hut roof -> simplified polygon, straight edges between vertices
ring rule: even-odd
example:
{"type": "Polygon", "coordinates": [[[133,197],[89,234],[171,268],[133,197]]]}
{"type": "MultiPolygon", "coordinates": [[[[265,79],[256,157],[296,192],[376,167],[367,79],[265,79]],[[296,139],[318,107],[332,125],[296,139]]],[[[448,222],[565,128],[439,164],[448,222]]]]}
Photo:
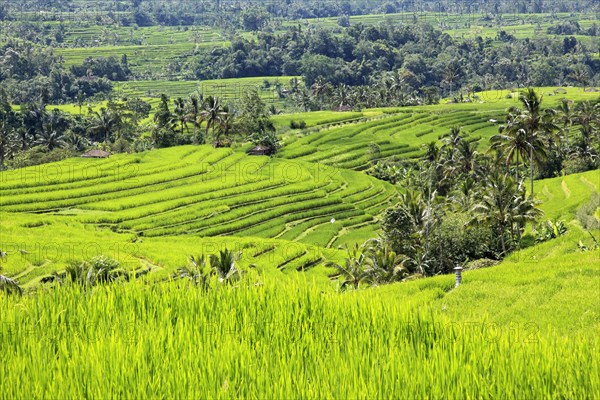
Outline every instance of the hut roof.
{"type": "Polygon", "coordinates": [[[108,152],[103,150],[95,149],[87,152],[81,155],[81,157],[88,158],[107,158],[112,154],[108,152]]]}
{"type": "Polygon", "coordinates": [[[272,149],[266,146],[260,145],[258,145],[248,151],[248,154],[253,155],[269,155],[272,153],[272,149]]]}

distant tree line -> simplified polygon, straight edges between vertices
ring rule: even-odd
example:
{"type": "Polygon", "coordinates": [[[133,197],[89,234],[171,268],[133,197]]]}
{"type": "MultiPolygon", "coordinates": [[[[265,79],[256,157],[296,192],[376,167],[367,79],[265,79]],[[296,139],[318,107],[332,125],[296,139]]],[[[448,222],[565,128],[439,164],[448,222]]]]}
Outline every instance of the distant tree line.
{"type": "Polygon", "coordinates": [[[526,13],[587,12],[597,6],[597,0],[564,0],[560,1],[538,0],[496,0],[476,2],[472,0],[415,0],[411,1],[395,0],[380,1],[360,0],[341,0],[324,2],[319,0],[290,0],[269,2],[224,0],[216,2],[211,0],[174,0],[167,2],[155,0],[136,0],[126,1],[98,0],[93,2],[93,9],[82,7],[81,3],[68,0],[33,1],[29,4],[7,3],[0,5],[0,20],[22,19],[24,12],[34,12],[28,18],[39,21],[56,21],[66,18],[71,13],[86,20],[113,21],[125,25],[135,24],[141,26],[164,25],[168,26],[202,24],[229,26],[251,30],[258,30],[271,20],[278,18],[292,20],[360,15],[378,13],[414,13],[433,12],[441,14],[500,16],[504,14],[526,13]]]}
{"type": "Polygon", "coordinates": [[[9,41],[0,47],[0,83],[12,103],[20,104],[32,101],[42,93],[46,103],[50,102],[54,104],[77,101],[97,95],[106,95],[112,91],[112,81],[126,81],[131,74],[127,58],[124,54],[120,60],[113,57],[88,58],[80,65],[75,65],[69,68],[65,66],[60,57],[54,55],[52,49],[46,49],[26,43],[9,41]]]}
{"type": "Polygon", "coordinates": [[[474,39],[455,39],[428,24],[396,25],[382,23],[378,26],[355,24],[347,28],[333,29],[318,27],[304,28],[298,25],[283,33],[259,32],[256,39],[235,39],[230,47],[207,50],[190,59],[183,68],[192,70],[198,79],[215,79],[259,76],[302,75],[307,86],[311,86],[320,78],[334,86],[340,85],[373,87],[391,74],[400,76],[408,96],[415,92],[422,97],[433,87],[442,96],[451,95],[462,88],[494,89],[515,86],[549,86],[571,84],[583,87],[600,81],[600,61],[591,54],[599,49],[589,49],[574,36],[562,37],[558,39],[518,40],[501,30],[497,38],[500,42],[478,37],[474,39]]]}

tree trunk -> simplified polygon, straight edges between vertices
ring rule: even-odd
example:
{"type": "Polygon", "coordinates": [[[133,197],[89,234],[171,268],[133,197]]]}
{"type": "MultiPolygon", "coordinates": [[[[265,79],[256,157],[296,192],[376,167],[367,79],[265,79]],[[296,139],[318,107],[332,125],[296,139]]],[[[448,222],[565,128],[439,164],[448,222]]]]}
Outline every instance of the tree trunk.
{"type": "Polygon", "coordinates": [[[533,147],[530,147],[530,172],[531,192],[531,200],[535,199],[534,198],[534,181],[533,176],[534,172],[533,153],[533,147]]]}
{"type": "MultiPolygon", "coordinates": [[[[531,191],[531,201],[535,200],[534,199],[534,192],[533,165],[534,167],[533,160],[533,147],[530,147],[530,171],[531,191]]],[[[532,232],[536,233],[536,230],[535,221],[532,221],[532,232]]]]}
{"type": "Polygon", "coordinates": [[[518,175],[519,165],[519,153],[517,150],[516,155],[516,169],[515,174],[516,182],[518,185],[519,179],[518,175]]]}
{"type": "Polygon", "coordinates": [[[502,249],[503,253],[503,257],[506,253],[506,248],[504,234],[504,230],[505,229],[501,228],[501,234],[500,234],[502,249]]]}

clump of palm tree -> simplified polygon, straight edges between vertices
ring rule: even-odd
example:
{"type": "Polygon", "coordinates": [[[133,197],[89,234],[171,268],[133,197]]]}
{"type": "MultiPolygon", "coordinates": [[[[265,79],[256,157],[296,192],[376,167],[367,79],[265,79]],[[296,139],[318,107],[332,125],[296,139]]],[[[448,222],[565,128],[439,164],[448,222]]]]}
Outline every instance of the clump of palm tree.
{"type": "Polygon", "coordinates": [[[208,288],[210,284],[210,271],[207,266],[206,260],[203,254],[199,256],[190,256],[188,265],[184,266],[178,268],[177,272],[173,274],[173,278],[178,279],[189,279],[195,286],[199,286],[203,288],[208,288]]]}
{"type": "Polygon", "coordinates": [[[488,223],[494,228],[501,242],[503,256],[507,254],[510,249],[512,243],[517,243],[520,239],[526,223],[535,221],[544,213],[536,207],[538,203],[533,200],[527,198],[525,188],[508,175],[496,174],[487,178],[485,186],[482,191],[478,203],[473,206],[472,211],[475,215],[474,219],[488,223]]]}
{"type": "Polygon", "coordinates": [[[361,285],[378,285],[401,281],[414,275],[410,268],[410,263],[411,259],[407,256],[395,253],[391,248],[383,239],[372,239],[360,245],[356,244],[346,248],[347,254],[343,264],[339,264],[332,261],[326,263],[326,266],[335,268],[337,272],[329,277],[334,279],[339,278],[343,278],[339,289],[344,290],[348,288],[359,289],[361,285]]]}
{"type": "MultiPolygon", "coordinates": [[[[129,281],[132,275],[130,272],[122,268],[119,262],[110,257],[99,255],[87,261],[71,261],[62,272],[54,272],[48,276],[42,278],[41,282],[44,283],[56,282],[60,284],[68,282],[85,286],[95,286],[99,284],[104,284],[113,283],[121,280],[125,281],[129,281]]],[[[144,275],[149,271],[137,271],[133,274],[137,277],[144,275]]]]}
{"type": "Polygon", "coordinates": [[[194,256],[190,256],[188,265],[180,267],[173,276],[174,279],[189,279],[196,286],[204,288],[209,288],[213,278],[222,284],[232,284],[240,280],[243,272],[237,268],[237,263],[240,257],[240,253],[225,249],[216,254],[212,254],[207,257],[204,255],[194,256]]]}

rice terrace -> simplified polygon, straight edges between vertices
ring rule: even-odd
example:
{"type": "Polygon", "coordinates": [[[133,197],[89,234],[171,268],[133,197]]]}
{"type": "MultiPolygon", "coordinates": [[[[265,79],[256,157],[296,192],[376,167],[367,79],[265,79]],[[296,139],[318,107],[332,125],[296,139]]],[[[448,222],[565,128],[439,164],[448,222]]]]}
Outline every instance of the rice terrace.
{"type": "Polygon", "coordinates": [[[178,0],[0,0],[0,399],[107,399],[600,399],[600,3],[596,0],[425,0],[403,1],[339,0],[238,1],[178,0]]]}

